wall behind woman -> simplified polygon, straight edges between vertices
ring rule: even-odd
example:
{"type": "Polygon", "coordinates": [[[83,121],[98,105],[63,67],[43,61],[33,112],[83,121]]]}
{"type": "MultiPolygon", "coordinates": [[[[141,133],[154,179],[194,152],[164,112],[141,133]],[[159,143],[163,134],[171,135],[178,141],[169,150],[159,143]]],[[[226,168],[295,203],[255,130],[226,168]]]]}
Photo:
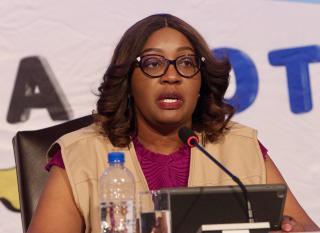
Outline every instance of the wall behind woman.
{"type": "Polygon", "coordinates": [[[164,12],[171,13],[187,21],[201,32],[216,54],[229,54],[233,67],[231,83],[226,97],[239,108],[235,120],[259,129],[259,138],[269,150],[269,154],[278,166],[298,199],[314,220],[320,225],[320,203],[318,199],[320,192],[320,149],[318,145],[320,138],[320,125],[318,121],[320,114],[320,36],[316,22],[320,21],[320,1],[287,1],[257,0],[202,1],[198,0],[180,1],[103,1],[99,0],[89,1],[70,0],[66,1],[41,0],[25,1],[2,0],[0,4],[0,68],[1,72],[0,101],[0,200],[7,200],[0,203],[0,232],[21,232],[19,209],[11,140],[17,130],[38,129],[88,114],[95,108],[96,97],[92,94],[96,89],[107,66],[114,48],[124,31],[136,21],[150,14],[164,12]]]}

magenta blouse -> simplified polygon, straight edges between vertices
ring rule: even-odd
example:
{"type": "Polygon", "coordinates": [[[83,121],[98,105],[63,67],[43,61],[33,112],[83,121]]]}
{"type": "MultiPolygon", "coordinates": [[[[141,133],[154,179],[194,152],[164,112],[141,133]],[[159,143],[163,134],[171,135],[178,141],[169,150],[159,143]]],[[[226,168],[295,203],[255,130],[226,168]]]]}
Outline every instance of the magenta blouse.
{"type": "MultiPolygon", "coordinates": [[[[189,170],[190,156],[191,152],[189,146],[183,145],[179,150],[168,155],[165,155],[147,150],[139,141],[137,137],[133,138],[133,142],[140,165],[145,176],[150,190],[155,190],[163,188],[176,187],[186,187],[188,182],[189,170]]],[[[64,163],[62,157],[61,151],[59,149],[45,167],[48,172],[52,166],[57,166],[64,169],[64,163]]],[[[265,159],[267,158],[267,154],[268,150],[259,142],[259,145],[264,158],[265,159]]]]}

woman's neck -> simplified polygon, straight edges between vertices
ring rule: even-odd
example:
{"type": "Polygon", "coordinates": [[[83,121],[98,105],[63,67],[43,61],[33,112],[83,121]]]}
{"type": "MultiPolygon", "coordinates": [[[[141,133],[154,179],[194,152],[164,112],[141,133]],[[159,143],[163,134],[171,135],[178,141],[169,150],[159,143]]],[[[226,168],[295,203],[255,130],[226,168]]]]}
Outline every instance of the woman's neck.
{"type": "Polygon", "coordinates": [[[151,151],[159,153],[168,155],[176,151],[182,146],[182,142],[179,140],[178,133],[178,128],[176,127],[171,128],[173,129],[167,128],[165,130],[164,126],[161,130],[157,130],[147,125],[143,124],[139,124],[137,128],[137,136],[139,140],[140,143],[147,149],[151,151]]]}

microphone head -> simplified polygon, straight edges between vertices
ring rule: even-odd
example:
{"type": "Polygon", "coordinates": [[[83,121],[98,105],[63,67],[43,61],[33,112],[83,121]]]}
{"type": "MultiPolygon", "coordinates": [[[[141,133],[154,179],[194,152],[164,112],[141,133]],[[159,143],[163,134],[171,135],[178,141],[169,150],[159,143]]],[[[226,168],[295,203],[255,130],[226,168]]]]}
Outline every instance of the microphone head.
{"type": "Polygon", "coordinates": [[[188,147],[193,147],[197,145],[199,143],[199,139],[198,138],[192,130],[186,127],[183,127],[178,130],[178,135],[180,139],[184,144],[190,146],[188,147]]]}

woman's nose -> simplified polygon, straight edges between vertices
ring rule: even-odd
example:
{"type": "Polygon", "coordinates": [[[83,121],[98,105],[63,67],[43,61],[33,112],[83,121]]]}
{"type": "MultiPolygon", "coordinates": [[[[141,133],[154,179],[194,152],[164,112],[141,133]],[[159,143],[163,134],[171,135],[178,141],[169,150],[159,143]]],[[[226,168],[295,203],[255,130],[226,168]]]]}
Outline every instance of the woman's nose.
{"type": "Polygon", "coordinates": [[[182,77],[177,71],[174,65],[172,64],[170,64],[165,74],[159,78],[162,83],[180,83],[182,81],[182,77]]]}

